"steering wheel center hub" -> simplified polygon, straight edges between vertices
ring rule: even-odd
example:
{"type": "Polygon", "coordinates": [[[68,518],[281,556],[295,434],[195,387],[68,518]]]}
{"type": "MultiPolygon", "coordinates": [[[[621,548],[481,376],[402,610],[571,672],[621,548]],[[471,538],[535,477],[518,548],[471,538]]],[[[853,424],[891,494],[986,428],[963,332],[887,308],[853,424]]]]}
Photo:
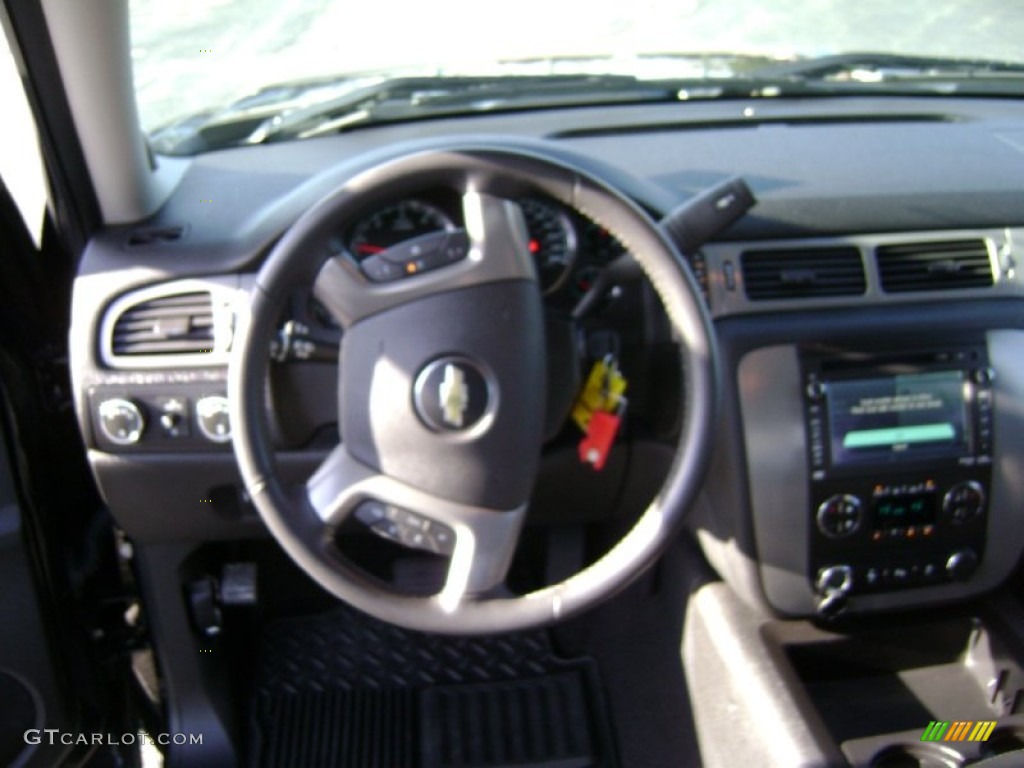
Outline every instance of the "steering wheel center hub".
{"type": "Polygon", "coordinates": [[[413,398],[417,414],[426,426],[438,432],[471,433],[478,434],[486,430],[492,418],[497,405],[498,392],[494,378],[475,362],[465,357],[446,356],[432,361],[421,369],[415,380],[413,398]]]}

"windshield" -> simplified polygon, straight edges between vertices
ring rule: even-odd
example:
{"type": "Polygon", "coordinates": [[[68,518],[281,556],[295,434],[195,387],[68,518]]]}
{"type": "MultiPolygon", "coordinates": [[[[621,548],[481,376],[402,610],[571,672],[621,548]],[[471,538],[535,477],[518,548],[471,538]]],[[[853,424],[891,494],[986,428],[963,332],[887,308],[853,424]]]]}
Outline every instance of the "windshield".
{"type": "MultiPolygon", "coordinates": [[[[385,0],[295,0],[291,2],[207,0],[130,0],[134,76],[142,126],[153,137],[166,128],[157,151],[190,146],[198,152],[215,144],[222,133],[229,143],[254,143],[274,137],[277,129],[266,121],[303,110],[295,130],[280,131],[287,139],[344,128],[361,121],[409,117],[417,97],[422,104],[428,79],[470,77],[475,98],[463,104],[446,90],[445,114],[498,106],[514,108],[641,99],[729,96],[727,90],[692,91],[694,81],[771,76],[782,81],[877,84],[933,78],[978,80],[976,68],[939,66],[946,59],[1024,67],[1024,4],[1003,0],[939,3],[929,0],[841,0],[671,0],[518,0],[506,3],[454,0],[390,3],[385,0]],[[820,70],[771,69],[772,63],[814,60],[853,52],[918,57],[926,61],[852,61],[820,70]],[[649,89],[626,96],[626,80],[593,88],[597,75],[628,76],[632,82],[687,83],[692,89],[649,89]],[[381,83],[399,77],[414,85],[400,96],[405,109],[381,110],[381,83]],[[556,91],[545,90],[544,76],[588,75],[586,100],[564,81],[556,91]],[[509,88],[480,96],[481,77],[518,77],[511,102],[509,88]],[[188,145],[185,134],[206,129],[205,143],[188,145]],[[208,129],[211,121],[222,126],[220,135],[208,129]],[[376,99],[370,113],[365,107],[370,94],[376,99]],[[544,94],[542,105],[528,98],[544,94]],[[328,102],[330,110],[310,108],[328,102]],[[284,82],[291,88],[267,88],[284,82]]],[[[999,82],[1014,93],[1020,86],[1001,69],[999,82]]],[[[386,100],[393,106],[396,96],[389,89],[386,100]]]]}

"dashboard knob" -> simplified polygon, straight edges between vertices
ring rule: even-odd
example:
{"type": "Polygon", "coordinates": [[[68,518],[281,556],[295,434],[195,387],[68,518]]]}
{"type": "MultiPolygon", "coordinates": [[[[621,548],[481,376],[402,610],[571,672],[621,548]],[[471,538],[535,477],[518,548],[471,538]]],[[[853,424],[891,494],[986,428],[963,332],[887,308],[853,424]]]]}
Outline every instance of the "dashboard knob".
{"type": "Polygon", "coordinates": [[[991,384],[994,380],[996,376],[995,371],[993,368],[987,366],[974,370],[973,374],[973,378],[976,383],[983,386],[991,384]]]}
{"type": "Polygon", "coordinates": [[[209,440],[216,443],[228,443],[232,438],[229,414],[229,407],[227,398],[220,395],[209,395],[198,400],[195,407],[197,425],[201,433],[209,440]]]}
{"type": "Polygon", "coordinates": [[[966,549],[953,552],[946,561],[946,572],[954,581],[966,581],[973,575],[977,568],[978,564],[978,555],[971,549],[966,549]]]}
{"type": "Polygon", "coordinates": [[[118,445],[131,445],[139,442],[145,428],[145,420],[141,410],[135,403],[128,399],[122,398],[110,398],[101,402],[98,409],[99,418],[98,423],[101,432],[109,441],[118,445]]]}
{"type": "Polygon", "coordinates": [[[816,378],[809,380],[806,386],[805,391],[808,398],[813,401],[820,401],[825,398],[826,390],[826,386],[824,382],[816,378]]]}
{"type": "Polygon", "coordinates": [[[853,571],[849,565],[842,564],[823,567],[819,570],[815,584],[816,591],[821,595],[845,595],[849,593],[853,584],[853,571]]]}
{"type": "Polygon", "coordinates": [[[849,595],[853,585],[853,569],[848,565],[843,564],[822,567],[818,572],[814,587],[819,597],[816,607],[817,614],[824,619],[831,619],[844,611],[847,607],[849,595]]]}
{"type": "Polygon", "coordinates": [[[847,494],[837,494],[830,497],[819,506],[816,516],[817,525],[822,534],[833,539],[843,538],[854,534],[860,527],[863,515],[863,510],[861,502],[858,497],[847,494]]]}
{"type": "Polygon", "coordinates": [[[951,518],[954,523],[963,523],[977,516],[983,511],[986,497],[983,486],[976,481],[970,480],[956,484],[948,490],[943,499],[943,511],[951,518]]]}

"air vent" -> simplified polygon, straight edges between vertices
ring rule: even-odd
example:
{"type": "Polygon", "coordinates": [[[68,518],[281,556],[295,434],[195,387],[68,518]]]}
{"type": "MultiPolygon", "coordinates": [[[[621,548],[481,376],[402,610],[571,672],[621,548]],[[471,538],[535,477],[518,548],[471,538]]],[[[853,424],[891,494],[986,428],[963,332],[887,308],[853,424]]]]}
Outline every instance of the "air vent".
{"type": "Polygon", "coordinates": [[[112,334],[112,352],[118,356],[199,354],[212,352],[214,344],[213,310],[210,292],[201,291],[159,297],[132,305],[121,313],[115,322],[112,334]]]}
{"type": "Polygon", "coordinates": [[[983,239],[969,239],[879,246],[875,252],[883,290],[891,293],[990,287],[994,284],[989,251],[983,239]]]}
{"type": "Polygon", "coordinates": [[[746,251],[741,256],[744,284],[748,299],[759,300],[850,296],[865,294],[866,282],[860,251],[852,247],[832,247],[828,248],[787,249],[746,251]]]}
{"type": "Polygon", "coordinates": [[[175,242],[181,239],[184,235],[184,226],[176,225],[158,226],[141,227],[131,231],[126,241],[128,246],[135,247],[175,242]]]}

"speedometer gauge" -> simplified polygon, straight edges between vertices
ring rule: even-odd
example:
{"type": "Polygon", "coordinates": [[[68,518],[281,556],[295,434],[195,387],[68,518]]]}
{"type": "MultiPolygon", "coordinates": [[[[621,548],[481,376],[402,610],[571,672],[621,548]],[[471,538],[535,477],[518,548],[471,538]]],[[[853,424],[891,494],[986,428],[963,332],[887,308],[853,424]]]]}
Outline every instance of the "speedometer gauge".
{"type": "Polygon", "coordinates": [[[382,209],[359,221],[352,229],[348,244],[349,252],[360,261],[407,240],[437,231],[454,229],[454,224],[446,214],[434,205],[415,200],[405,200],[382,209]]]}
{"type": "Polygon", "coordinates": [[[529,249],[534,258],[542,291],[546,294],[556,291],[564,284],[572,268],[578,250],[576,229],[565,211],[555,205],[539,199],[529,198],[520,201],[527,228],[529,249]]]}

